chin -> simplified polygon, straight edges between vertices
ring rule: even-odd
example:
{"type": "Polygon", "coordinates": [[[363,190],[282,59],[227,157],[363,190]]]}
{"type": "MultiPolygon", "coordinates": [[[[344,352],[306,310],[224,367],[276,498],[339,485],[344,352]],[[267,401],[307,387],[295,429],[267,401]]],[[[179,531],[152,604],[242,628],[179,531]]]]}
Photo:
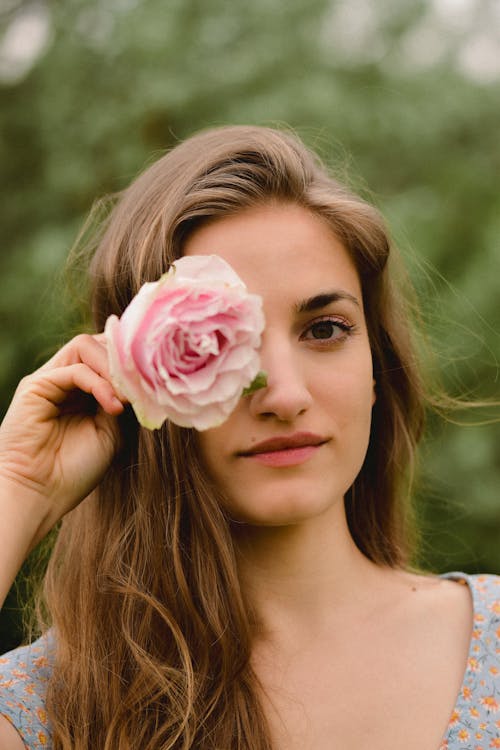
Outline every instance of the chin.
{"type": "Polygon", "coordinates": [[[248,499],[245,504],[233,503],[227,503],[226,508],[229,517],[233,523],[258,526],[274,527],[296,525],[324,515],[334,506],[339,504],[334,501],[322,499],[313,499],[304,494],[293,497],[277,497],[269,498],[267,502],[262,497],[249,508],[248,499]]]}

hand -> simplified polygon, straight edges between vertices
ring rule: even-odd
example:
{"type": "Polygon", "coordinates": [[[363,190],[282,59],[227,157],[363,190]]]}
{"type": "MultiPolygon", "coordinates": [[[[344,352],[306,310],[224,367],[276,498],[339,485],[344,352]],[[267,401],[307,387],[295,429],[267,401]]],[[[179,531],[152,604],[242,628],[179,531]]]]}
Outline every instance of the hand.
{"type": "Polygon", "coordinates": [[[105,474],[119,446],[119,432],[116,418],[124,408],[110,381],[104,334],[77,336],[56,353],[46,364],[20,382],[10,406],[0,427],[0,492],[10,498],[8,507],[16,507],[15,518],[23,517],[18,503],[24,503],[29,515],[34,514],[37,522],[37,529],[30,548],[36,544],[64,514],[73,508],[93,490],[105,474]]]}

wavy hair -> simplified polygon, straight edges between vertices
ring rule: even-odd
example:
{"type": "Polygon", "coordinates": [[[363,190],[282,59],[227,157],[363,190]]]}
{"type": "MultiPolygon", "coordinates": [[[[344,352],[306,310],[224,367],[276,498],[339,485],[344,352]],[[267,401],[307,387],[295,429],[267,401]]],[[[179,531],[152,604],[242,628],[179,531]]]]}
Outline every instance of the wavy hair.
{"type": "MultiPolygon", "coordinates": [[[[240,590],[230,525],[216,491],[200,462],[195,432],[168,424],[156,432],[144,431],[127,412],[122,418],[123,447],[99,488],[63,521],[46,576],[44,593],[56,642],[55,665],[48,692],[48,710],[54,728],[54,750],[230,750],[271,750],[271,739],[261,701],[261,688],[250,662],[254,619],[240,590]]],[[[114,202],[113,209],[87,242],[91,255],[88,277],[94,330],[101,331],[109,314],[120,315],[144,282],[157,279],[182,252],[186,237],[204,222],[271,202],[296,203],[324,219],[347,249],[359,273],[372,352],[377,393],[370,440],[365,463],[345,499],[349,527],[357,545],[368,558],[381,565],[406,567],[412,554],[412,528],[408,484],[422,425],[426,398],[410,333],[403,295],[394,287],[389,237],[379,212],[330,175],[317,156],[292,134],[268,128],[239,126],[210,129],[186,140],[149,167],[114,202]]]]}

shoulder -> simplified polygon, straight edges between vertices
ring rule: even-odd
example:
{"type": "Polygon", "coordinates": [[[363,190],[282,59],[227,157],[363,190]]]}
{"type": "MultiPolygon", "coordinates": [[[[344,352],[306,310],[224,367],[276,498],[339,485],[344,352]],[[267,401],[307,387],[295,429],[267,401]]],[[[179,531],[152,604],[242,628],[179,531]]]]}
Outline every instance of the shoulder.
{"type": "Polygon", "coordinates": [[[461,581],[467,586],[472,597],[473,607],[473,617],[467,668],[469,678],[484,694],[488,694],[495,711],[500,711],[500,576],[487,574],[469,575],[460,573],[446,574],[446,577],[461,581]]]}
{"type": "Polygon", "coordinates": [[[464,579],[468,584],[472,591],[475,602],[479,606],[486,607],[487,611],[500,618],[500,576],[491,574],[480,574],[476,575],[464,575],[464,579]]]}
{"type": "Polygon", "coordinates": [[[45,635],[33,644],[16,649],[0,657],[0,714],[6,717],[19,733],[26,747],[30,750],[41,748],[47,750],[50,746],[50,729],[45,706],[45,696],[52,669],[53,644],[50,635],[45,635]]]}
{"type": "Polygon", "coordinates": [[[472,598],[473,608],[474,629],[479,628],[481,635],[493,636],[500,641],[500,576],[489,574],[481,574],[473,575],[457,572],[445,574],[441,577],[461,582],[469,591],[472,598]]]}
{"type": "Polygon", "coordinates": [[[481,740],[477,747],[500,747],[500,654],[500,576],[486,574],[472,575],[460,573],[450,573],[443,577],[461,582],[472,597],[473,609],[472,626],[468,654],[462,684],[455,708],[450,719],[446,739],[441,748],[473,747],[467,743],[474,737],[481,740]]]}
{"type": "Polygon", "coordinates": [[[473,601],[473,626],[472,639],[475,643],[478,655],[480,652],[492,674],[500,674],[500,576],[482,574],[466,576],[465,580],[470,589],[473,601]]]}

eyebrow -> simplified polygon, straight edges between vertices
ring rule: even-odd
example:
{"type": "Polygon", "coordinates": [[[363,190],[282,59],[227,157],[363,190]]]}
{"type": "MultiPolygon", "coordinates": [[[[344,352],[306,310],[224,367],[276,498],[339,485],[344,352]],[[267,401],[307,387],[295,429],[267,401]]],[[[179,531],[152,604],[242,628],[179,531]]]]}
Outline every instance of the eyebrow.
{"type": "Polygon", "coordinates": [[[334,302],[346,300],[351,302],[360,308],[360,304],[357,298],[353,295],[342,290],[336,290],[329,292],[324,292],[301,301],[294,306],[297,314],[299,314],[314,311],[325,307],[334,302]]]}

